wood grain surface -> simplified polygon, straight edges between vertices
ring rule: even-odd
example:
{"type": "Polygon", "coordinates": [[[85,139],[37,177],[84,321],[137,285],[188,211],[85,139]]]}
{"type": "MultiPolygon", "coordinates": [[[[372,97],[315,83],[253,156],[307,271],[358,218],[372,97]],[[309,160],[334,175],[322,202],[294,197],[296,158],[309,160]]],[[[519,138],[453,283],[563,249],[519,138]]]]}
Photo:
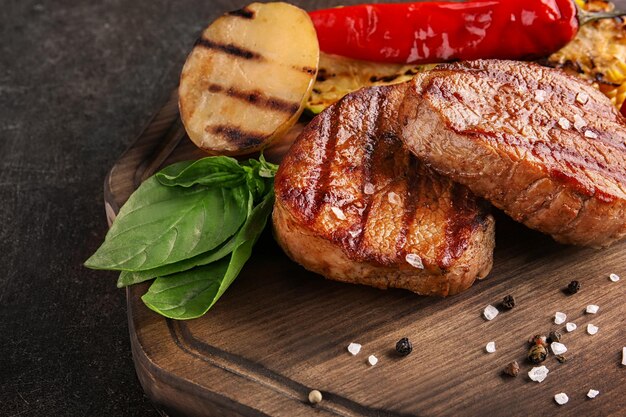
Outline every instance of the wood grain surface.
{"type": "MultiPolygon", "coordinates": [[[[234,284],[204,318],[188,321],[169,321],[147,309],[140,300],[148,285],[132,286],[128,291],[128,312],[133,353],[138,376],[149,397],[170,415],[304,416],[309,415],[374,416],[521,416],[557,414],[576,416],[622,416],[626,414],[626,367],[621,365],[621,348],[626,345],[626,278],[614,284],[607,277],[612,272],[626,276],[626,241],[601,251],[560,245],[496,213],[498,227],[494,269],[488,278],[458,296],[443,299],[420,297],[404,290],[382,290],[324,280],[290,261],[274,242],[269,231],[259,240],[252,258],[234,284]],[[561,365],[552,354],[545,363],[551,372],[543,383],[531,382],[526,373],[533,367],[525,360],[530,335],[562,329],[567,361],[561,365]],[[484,306],[499,303],[508,293],[514,295],[518,306],[488,322],[481,317],[484,306]],[[552,322],[555,311],[565,312],[579,328],[570,334],[552,322]],[[410,337],[415,351],[402,359],[394,353],[395,342],[403,337],[410,337]],[[503,367],[512,360],[520,362],[521,372],[517,379],[502,374],[503,367]],[[582,291],[572,296],[562,291],[572,279],[581,281],[582,291]],[[324,400],[315,407],[306,400],[311,389],[321,390],[324,400]],[[345,348],[352,341],[363,344],[362,352],[353,358],[345,348]],[[565,406],[558,406],[552,397],[563,391],[571,398],[565,406]],[[583,313],[588,303],[601,306],[596,316],[583,313]],[[588,322],[601,328],[594,337],[585,333],[588,322]],[[497,351],[489,355],[484,349],[488,341],[496,342],[497,351]],[[381,360],[372,368],[365,362],[371,353],[381,360]],[[585,395],[591,388],[601,391],[596,399],[590,400],[585,395]]],[[[110,172],[104,190],[110,219],[142,179],[171,162],[203,156],[186,137],[178,119],[175,94],[110,172]]]]}

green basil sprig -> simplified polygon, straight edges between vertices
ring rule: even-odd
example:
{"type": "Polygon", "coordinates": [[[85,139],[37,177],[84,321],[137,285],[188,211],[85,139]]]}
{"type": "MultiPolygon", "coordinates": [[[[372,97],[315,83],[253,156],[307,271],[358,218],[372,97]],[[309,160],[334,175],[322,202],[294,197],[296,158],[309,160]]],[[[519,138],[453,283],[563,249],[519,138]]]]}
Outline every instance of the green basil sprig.
{"type": "Polygon", "coordinates": [[[273,180],[277,166],[266,161],[262,156],[257,160],[251,159],[242,163],[232,158],[221,156],[174,164],[163,169],[147,180],[134,192],[118,214],[101,247],[84,264],[90,268],[122,271],[118,281],[118,288],[155,279],[142,299],[149,308],[169,318],[180,319],[196,318],[206,313],[235,279],[252,253],[252,248],[265,227],[273,206],[274,197],[273,180]]]}

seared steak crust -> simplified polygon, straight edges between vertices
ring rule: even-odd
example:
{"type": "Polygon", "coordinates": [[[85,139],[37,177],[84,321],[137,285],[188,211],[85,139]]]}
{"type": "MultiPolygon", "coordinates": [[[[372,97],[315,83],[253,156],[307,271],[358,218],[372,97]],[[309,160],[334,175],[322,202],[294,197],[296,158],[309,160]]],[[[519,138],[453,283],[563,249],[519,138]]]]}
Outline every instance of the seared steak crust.
{"type": "Polygon", "coordinates": [[[406,86],[366,88],[349,95],[316,117],[305,129],[288,152],[280,167],[275,180],[276,200],[273,220],[277,239],[288,255],[307,268],[335,280],[367,284],[382,288],[393,287],[405,288],[421,294],[450,295],[466,289],[475,279],[484,277],[491,268],[494,243],[494,221],[484,203],[472,195],[468,189],[436,174],[413,157],[397,136],[397,111],[406,86]]]}
{"type": "Polygon", "coordinates": [[[415,155],[440,173],[469,187],[474,193],[489,200],[516,220],[530,227],[551,235],[559,242],[581,245],[605,246],[623,237],[626,233],[626,124],[605,96],[591,86],[560,71],[528,63],[484,60],[439,66],[429,73],[417,77],[412,81],[400,110],[403,140],[415,155]]]}

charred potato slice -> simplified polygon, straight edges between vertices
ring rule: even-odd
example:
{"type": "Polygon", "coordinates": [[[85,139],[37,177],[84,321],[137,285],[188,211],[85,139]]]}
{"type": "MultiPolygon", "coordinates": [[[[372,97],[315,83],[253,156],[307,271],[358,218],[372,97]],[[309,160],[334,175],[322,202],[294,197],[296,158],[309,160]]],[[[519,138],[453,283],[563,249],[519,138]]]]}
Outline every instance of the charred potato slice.
{"type": "Polygon", "coordinates": [[[190,138],[198,147],[211,154],[246,154],[262,149],[290,128],[298,119],[308,98],[317,73],[319,47],[315,30],[307,12],[286,3],[253,3],[242,9],[222,16],[204,30],[187,59],[181,74],[179,90],[179,106],[182,121],[190,138]]]}

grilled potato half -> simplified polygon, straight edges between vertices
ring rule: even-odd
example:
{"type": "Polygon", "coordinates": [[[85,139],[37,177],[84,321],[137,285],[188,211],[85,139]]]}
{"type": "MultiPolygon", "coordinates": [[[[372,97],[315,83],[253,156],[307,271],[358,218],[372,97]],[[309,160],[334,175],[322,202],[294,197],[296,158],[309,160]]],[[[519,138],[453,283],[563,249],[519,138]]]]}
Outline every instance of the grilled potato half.
{"type": "Polygon", "coordinates": [[[309,96],[316,77],[319,57],[319,45],[313,24],[305,11],[287,3],[277,2],[273,3],[253,3],[240,10],[228,13],[218,19],[204,30],[187,59],[182,71],[179,88],[179,106],[182,121],[190,138],[197,146],[210,154],[238,155],[251,153],[262,149],[284,133],[297,121],[309,96]]]}

